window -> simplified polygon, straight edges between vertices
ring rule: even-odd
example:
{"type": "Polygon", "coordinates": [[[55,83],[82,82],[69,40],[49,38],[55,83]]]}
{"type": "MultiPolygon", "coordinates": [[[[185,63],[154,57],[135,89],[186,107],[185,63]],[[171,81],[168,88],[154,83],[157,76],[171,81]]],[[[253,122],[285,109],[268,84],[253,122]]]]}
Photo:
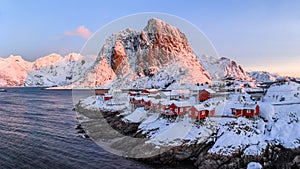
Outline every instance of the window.
{"type": "Polygon", "coordinates": [[[251,113],[251,110],[247,109],[247,113],[251,113]]]}

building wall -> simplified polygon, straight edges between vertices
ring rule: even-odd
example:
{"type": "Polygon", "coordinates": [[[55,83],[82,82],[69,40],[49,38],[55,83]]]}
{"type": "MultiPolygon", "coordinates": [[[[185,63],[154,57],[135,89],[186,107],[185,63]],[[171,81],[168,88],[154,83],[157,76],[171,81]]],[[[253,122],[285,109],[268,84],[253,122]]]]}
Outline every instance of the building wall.
{"type": "Polygon", "coordinates": [[[207,100],[211,97],[210,93],[205,90],[203,90],[199,92],[199,101],[203,101],[207,100]]]}

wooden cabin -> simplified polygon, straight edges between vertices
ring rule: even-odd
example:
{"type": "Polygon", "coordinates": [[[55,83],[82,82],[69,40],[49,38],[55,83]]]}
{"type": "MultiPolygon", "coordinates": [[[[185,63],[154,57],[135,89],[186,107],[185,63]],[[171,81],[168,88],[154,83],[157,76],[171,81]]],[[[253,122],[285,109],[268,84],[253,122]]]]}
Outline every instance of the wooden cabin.
{"type": "Polygon", "coordinates": [[[105,95],[104,97],[104,101],[107,101],[112,99],[114,97],[111,95],[105,95]]]}
{"type": "MultiPolygon", "coordinates": [[[[95,95],[102,95],[102,96],[108,93],[109,91],[109,89],[94,89],[95,93],[95,95]]],[[[85,90],[84,88],[83,90],[85,90]]],[[[77,90],[77,89],[76,88],[76,90],[77,90]]]]}
{"type": "Polygon", "coordinates": [[[143,98],[143,103],[142,101],[143,105],[142,106],[146,109],[150,109],[152,103],[150,98],[143,98]]]}
{"type": "Polygon", "coordinates": [[[232,112],[232,114],[238,117],[241,116],[252,117],[258,115],[260,111],[259,106],[260,105],[254,104],[239,104],[235,105],[235,106],[231,108],[232,112]]]}
{"type": "Polygon", "coordinates": [[[158,90],[156,89],[143,89],[141,92],[142,95],[151,95],[149,94],[153,95],[158,93],[158,90]]]}
{"type": "Polygon", "coordinates": [[[159,111],[160,113],[166,115],[174,115],[172,110],[170,109],[170,105],[173,103],[170,101],[162,101],[164,102],[160,102],[158,103],[159,111]]]}
{"type": "Polygon", "coordinates": [[[137,96],[138,94],[138,92],[129,91],[128,94],[130,96],[137,96]]]}
{"type": "Polygon", "coordinates": [[[184,102],[177,101],[173,102],[170,106],[170,108],[174,115],[181,115],[186,114],[189,109],[190,109],[191,105],[189,102],[184,102]]]}
{"type": "Polygon", "coordinates": [[[132,104],[134,104],[136,106],[142,106],[143,104],[143,97],[132,97],[130,100],[132,104]]]}
{"type": "Polygon", "coordinates": [[[167,92],[162,92],[161,94],[161,98],[172,100],[178,100],[180,97],[179,93],[176,91],[169,91],[167,92]]]}
{"type": "Polygon", "coordinates": [[[205,118],[209,116],[213,116],[215,113],[215,109],[212,107],[206,107],[203,105],[196,105],[192,106],[189,113],[189,117],[195,119],[201,119],[205,118]]]}
{"type": "Polygon", "coordinates": [[[214,90],[210,89],[204,89],[200,91],[199,92],[199,101],[205,101],[213,97],[213,96],[216,92],[214,90]]]}
{"type": "Polygon", "coordinates": [[[149,101],[151,101],[150,109],[154,111],[157,111],[158,113],[159,109],[159,105],[157,104],[161,101],[158,99],[153,99],[153,98],[149,101]]]}

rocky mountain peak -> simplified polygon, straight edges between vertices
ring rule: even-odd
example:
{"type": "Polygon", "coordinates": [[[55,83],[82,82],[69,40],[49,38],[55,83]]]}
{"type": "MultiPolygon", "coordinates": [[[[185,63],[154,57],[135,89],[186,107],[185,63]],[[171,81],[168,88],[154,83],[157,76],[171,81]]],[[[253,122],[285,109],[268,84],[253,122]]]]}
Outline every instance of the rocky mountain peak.
{"type": "Polygon", "coordinates": [[[61,55],[54,53],[51,54],[41,58],[38,58],[38,59],[34,61],[33,66],[34,69],[38,69],[42,67],[47,66],[53,65],[58,62],[63,60],[63,57],[61,55]]]}
{"type": "MultiPolygon", "coordinates": [[[[190,83],[203,83],[207,82],[210,83],[210,77],[208,73],[204,71],[202,65],[192,51],[192,50],[185,35],[177,28],[159,19],[153,18],[148,21],[148,22],[144,29],[139,32],[134,30],[126,29],[119,32],[115,33],[108,38],[102,48],[98,56],[99,56],[97,60],[100,61],[102,56],[105,56],[109,64],[118,77],[130,74],[133,76],[127,78],[133,79],[147,77],[151,77],[166,68],[172,66],[176,69],[188,74],[186,77],[182,76],[176,80],[176,79],[173,80],[178,82],[189,76],[190,80],[190,83]]],[[[96,70],[97,63],[95,67],[96,70]]]]}

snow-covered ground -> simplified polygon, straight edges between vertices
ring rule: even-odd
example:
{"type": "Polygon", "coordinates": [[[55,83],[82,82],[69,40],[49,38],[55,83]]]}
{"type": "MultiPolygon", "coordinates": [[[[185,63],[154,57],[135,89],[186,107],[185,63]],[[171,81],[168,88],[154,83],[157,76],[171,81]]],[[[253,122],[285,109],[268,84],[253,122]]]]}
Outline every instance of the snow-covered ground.
{"type": "Polygon", "coordinates": [[[269,102],[273,104],[283,104],[300,103],[300,84],[293,82],[287,82],[283,84],[277,83],[271,85],[266,94],[264,98],[265,103],[266,102],[269,102]]]}
{"type": "MultiPolygon", "coordinates": [[[[109,101],[103,101],[101,97],[90,97],[82,101],[82,106],[91,109],[111,111],[121,111],[123,116],[124,121],[135,123],[140,123],[138,130],[147,135],[149,139],[146,143],[153,143],[159,146],[174,146],[205,143],[213,141],[214,145],[208,151],[209,153],[229,156],[235,153],[241,153],[245,155],[260,155],[268,145],[281,145],[287,148],[296,148],[300,146],[300,104],[290,104],[278,105],[273,103],[279,101],[273,98],[273,93],[275,92],[294,102],[299,99],[297,95],[300,85],[290,82],[280,86],[271,86],[263,101],[256,102],[260,107],[260,115],[249,118],[243,117],[233,118],[230,109],[237,101],[250,102],[249,95],[242,94],[229,94],[228,100],[218,99],[214,99],[215,103],[217,100],[219,104],[215,104],[215,115],[224,117],[208,117],[200,122],[196,122],[187,116],[188,114],[173,119],[161,116],[159,113],[145,109],[141,107],[134,110],[128,102],[122,105],[114,104],[109,104],[109,101]]],[[[208,100],[204,104],[212,104],[208,100]]]]}

